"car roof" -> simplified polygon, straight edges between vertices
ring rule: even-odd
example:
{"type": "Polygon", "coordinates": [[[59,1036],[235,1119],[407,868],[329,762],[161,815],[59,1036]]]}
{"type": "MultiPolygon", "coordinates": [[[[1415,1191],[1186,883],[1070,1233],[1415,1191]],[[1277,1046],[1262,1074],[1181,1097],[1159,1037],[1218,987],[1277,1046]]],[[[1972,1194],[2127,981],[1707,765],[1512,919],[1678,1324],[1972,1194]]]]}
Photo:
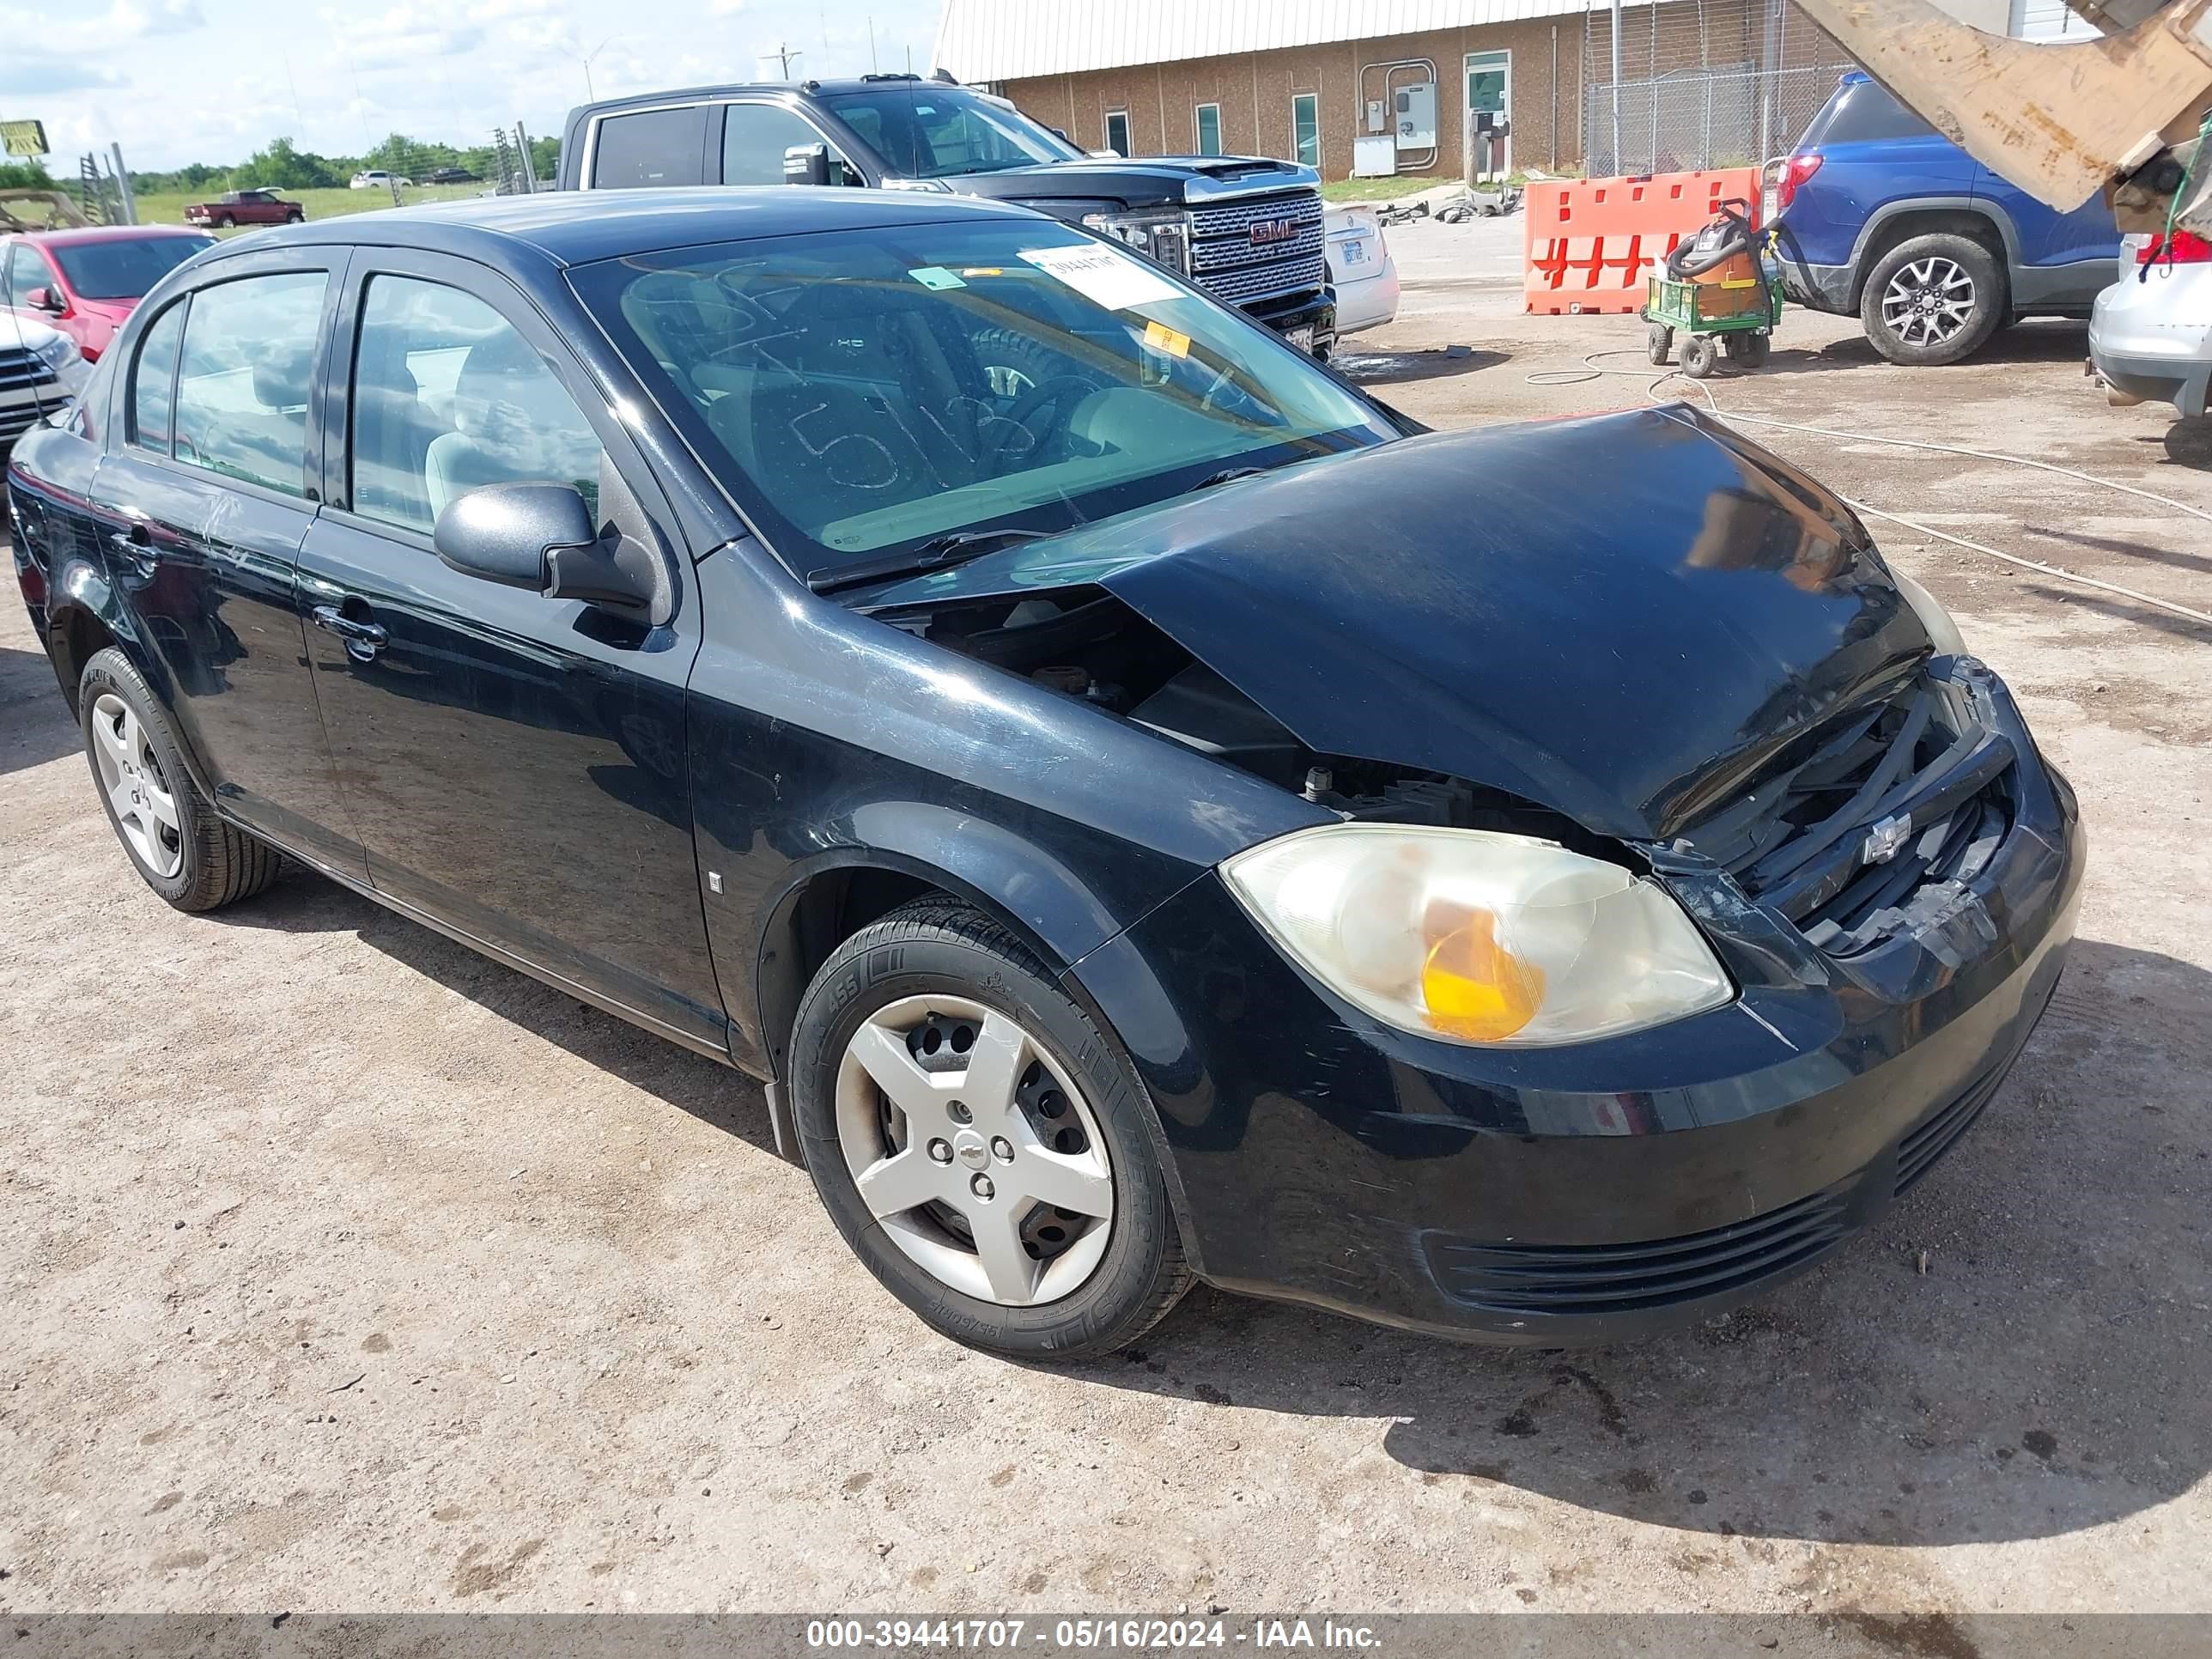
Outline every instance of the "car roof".
{"type": "Polygon", "coordinates": [[[23,240],[54,246],[155,237],[186,236],[204,240],[209,233],[198,228],[179,225],[151,224],[143,225],[74,227],[10,234],[7,240],[23,240]]]}
{"type": "Polygon", "coordinates": [[[772,185],[611,191],[560,191],[426,204],[325,219],[240,237],[224,244],[226,251],[306,244],[410,247],[461,254],[512,271],[525,264],[572,265],[670,248],[835,230],[857,231],[933,222],[1042,217],[1025,209],[978,198],[921,192],[772,185]]]}
{"type": "Polygon", "coordinates": [[[916,76],[887,76],[798,82],[762,82],[708,85],[664,90],[600,100],[581,106],[595,113],[643,106],[657,106],[685,101],[762,94],[814,96],[904,88],[941,94],[955,92],[974,93],[975,89],[916,76]]]}

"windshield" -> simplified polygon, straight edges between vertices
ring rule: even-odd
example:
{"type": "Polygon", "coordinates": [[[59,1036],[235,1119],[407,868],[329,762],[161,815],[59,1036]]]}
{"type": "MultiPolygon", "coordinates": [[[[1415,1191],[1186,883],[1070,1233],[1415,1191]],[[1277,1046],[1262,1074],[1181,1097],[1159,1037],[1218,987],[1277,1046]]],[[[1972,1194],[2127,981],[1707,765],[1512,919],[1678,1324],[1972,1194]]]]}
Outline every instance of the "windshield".
{"type": "Polygon", "coordinates": [[[1200,295],[1142,258],[1050,222],[943,222],[669,251],[586,266],[571,273],[580,293],[663,406],[787,562],[808,576],[876,568],[952,532],[986,528],[1053,532],[1179,495],[1230,467],[1268,467],[1385,441],[1400,434],[1382,414],[1261,327],[1200,295]]]}
{"type": "Polygon", "coordinates": [[[215,245],[214,238],[181,235],[111,240],[52,247],[71,290],[80,298],[96,301],[135,300],[143,296],[167,273],[202,250],[215,245]]]}
{"type": "Polygon", "coordinates": [[[882,157],[894,173],[908,178],[933,179],[1079,159],[1081,153],[1018,111],[939,83],[899,83],[859,92],[823,94],[822,100],[882,157]]]}

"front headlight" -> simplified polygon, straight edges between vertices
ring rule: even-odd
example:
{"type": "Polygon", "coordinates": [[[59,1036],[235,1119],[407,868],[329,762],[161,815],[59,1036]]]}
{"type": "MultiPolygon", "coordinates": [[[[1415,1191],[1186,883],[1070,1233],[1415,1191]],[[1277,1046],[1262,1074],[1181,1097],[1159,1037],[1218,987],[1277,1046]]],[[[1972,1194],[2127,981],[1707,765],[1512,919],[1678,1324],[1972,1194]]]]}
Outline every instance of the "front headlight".
{"type": "Polygon", "coordinates": [[[52,339],[31,347],[33,355],[58,373],[71,362],[79,359],[81,354],[75,340],[66,334],[56,332],[52,339]]]}
{"type": "Polygon", "coordinates": [[[1923,626],[1938,656],[1969,654],[1960,629],[1947,609],[1917,582],[1893,568],[1890,573],[1893,582],[1923,626]]]}
{"type": "Polygon", "coordinates": [[[1292,958],[1337,994],[1385,1023],[1417,1034],[1478,1045],[1542,1046],[1583,1041],[1656,1025],[1730,1002],[1730,981],[1688,916],[1658,883],[1549,842],[1504,833],[1345,823],[1296,832],[1232,856],[1220,868],[1231,890],[1292,958]]]}
{"type": "Polygon", "coordinates": [[[1086,215],[1082,221],[1085,227],[1117,240],[1144,252],[1179,274],[1188,274],[1188,221],[1183,214],[1099,214],[1086,215]]]}

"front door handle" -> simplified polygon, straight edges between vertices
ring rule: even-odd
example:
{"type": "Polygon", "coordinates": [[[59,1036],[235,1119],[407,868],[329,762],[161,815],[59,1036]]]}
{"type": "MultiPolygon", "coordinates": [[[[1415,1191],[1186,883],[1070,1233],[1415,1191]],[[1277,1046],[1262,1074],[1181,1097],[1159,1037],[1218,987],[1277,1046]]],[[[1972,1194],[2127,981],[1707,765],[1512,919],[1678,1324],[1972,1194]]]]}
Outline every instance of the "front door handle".
{"type": "Polygon", "coordinates": [[[312,608],[311,618],[316,626],[339,636],[344,642],[348,654],[358,660],[368,661],[389,641],[387,630],[380,625],[346,616],[337,605],[319,605],[312,608]]]}

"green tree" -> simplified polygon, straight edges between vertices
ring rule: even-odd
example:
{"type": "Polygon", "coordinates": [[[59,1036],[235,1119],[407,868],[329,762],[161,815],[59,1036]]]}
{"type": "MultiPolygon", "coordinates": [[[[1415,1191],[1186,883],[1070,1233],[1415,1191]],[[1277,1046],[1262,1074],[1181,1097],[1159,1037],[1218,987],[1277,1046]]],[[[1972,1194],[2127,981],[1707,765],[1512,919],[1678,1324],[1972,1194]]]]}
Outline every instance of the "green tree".
{"type": "Polygon", "coordinates": [[[289,137],[279,137],[252,155],[231,174],[236,186],[272,186],[282,189],[311,189],[343,187],[348,179],[338,171],[341,162],[297,149],[289,137]]]}
{"type": "Polygon", "coordinates": [[[57,189],[56,182],[40,161],[31,160],[0,162],[0,189],[57,189]]]}

